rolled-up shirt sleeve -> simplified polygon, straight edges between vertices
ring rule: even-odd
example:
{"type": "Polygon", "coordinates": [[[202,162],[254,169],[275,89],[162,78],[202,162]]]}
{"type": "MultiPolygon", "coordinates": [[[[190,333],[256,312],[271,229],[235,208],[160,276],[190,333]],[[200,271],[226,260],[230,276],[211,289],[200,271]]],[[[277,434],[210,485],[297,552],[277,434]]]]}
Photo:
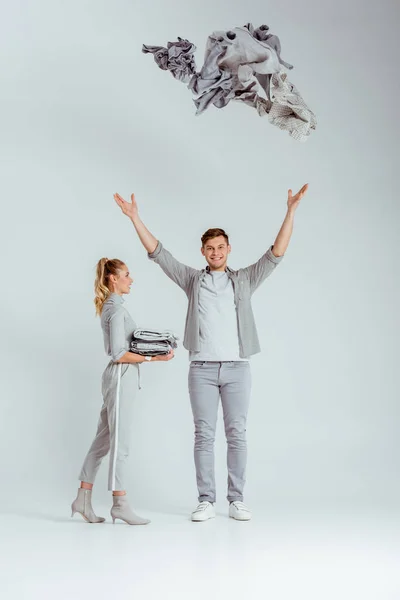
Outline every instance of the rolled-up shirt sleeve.
{"type": "Polygon", "coordinates": [[[196,274],[196,269],[190,267],[176,260],[169,251],[165,249],[160,241],[159,241],[157,246],[153,253],[148,253],[148,257],[159,265],[168,277],[184,290],[187,293],[191,279],[196,274]]]}
{"type": "Polygon", "coordinates": [[[112,359],[117,362],[129,349],[126,339],[124,323],[124,312],[121,310],[116,310],[111,316],[109,322],[110,344],[110,348],[112,359]]]}
{"type": "Polygon", "coordinates": [[[247,272],[250,281],[251,293],[253,293],[261,284],[273,271],[283,258],[283,256],[277,257],[273,254],[273,246],[271,246],[263,256],[255,263],[244,269],[245,272],[247,272]]]}

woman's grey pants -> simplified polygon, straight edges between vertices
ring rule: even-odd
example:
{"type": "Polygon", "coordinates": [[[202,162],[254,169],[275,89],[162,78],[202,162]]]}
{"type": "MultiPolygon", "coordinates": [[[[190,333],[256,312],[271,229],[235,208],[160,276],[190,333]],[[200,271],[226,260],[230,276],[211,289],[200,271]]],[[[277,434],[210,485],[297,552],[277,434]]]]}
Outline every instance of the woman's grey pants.
{"type": "Polygon", "coordinates": [[[138,387],[138,366],[136,365],[110,362],[103,373],[102,382],[103,405],[101,409],[96,435],[85,459],[79,478],[82,482],[93,483],[102,459],[110,451],[109,473],[108,480],[108,490],[113,491],[125,490],[124,473],[129,453],[133,416],[134,402],[138,387]]]}
{"type": "Polygon", "coordinates": [[[250,366],[247,361],[227,362],[195,362],[190,363],[189,376],[189,390],[195,428],[194,458],[195,462],[199,501],[215,502],[216,497],[214,465],[214,446],[219,398],[221,396],[227,446],[228,485],[228,501],[243,501],[243,494],[247,457],[246,425],[251,389],[251,375],[250,366]]]}

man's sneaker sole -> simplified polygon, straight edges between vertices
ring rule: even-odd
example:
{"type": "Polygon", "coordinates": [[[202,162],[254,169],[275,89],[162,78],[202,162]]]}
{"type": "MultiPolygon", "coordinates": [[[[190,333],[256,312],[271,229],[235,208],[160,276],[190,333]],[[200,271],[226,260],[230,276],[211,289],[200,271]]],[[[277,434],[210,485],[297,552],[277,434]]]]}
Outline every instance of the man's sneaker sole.
{"type": "Polygon", "coordinates": [[[199,515],[198,517],[194,516],[191,516],[191,520],[194,522],[202,522],[216,517],[215,511],[214,513],[208,516],[203,516],[199,515]]]}
{"type": "Polygon", "coordinates": [[[191,516],[191,520],[194,522],[192,523],[201,523],[204,521],[208,521],[211,519],[215,519],[215,514],[214,514],[207,517],[200,518],[192,517],[191,516]]]}
{"type": "Polygon", "coordinates": [[[229,517],[235,520],[242,521],[249,521],[251,520],[251,516],[247,517],[236,517],[232,515],[229,515],[229,517]]]}

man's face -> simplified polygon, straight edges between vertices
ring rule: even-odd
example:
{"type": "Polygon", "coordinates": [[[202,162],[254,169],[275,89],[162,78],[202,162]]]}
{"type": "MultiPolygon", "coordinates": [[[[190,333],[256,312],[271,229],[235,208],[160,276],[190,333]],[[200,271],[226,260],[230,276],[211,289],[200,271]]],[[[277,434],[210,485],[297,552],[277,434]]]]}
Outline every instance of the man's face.
{"type": "Polygon", "coordinates": [[[227,263],[228,256],[231,250],[231,246],[227,244],[227,243],[223,235],[210,239],[209,239],[201,249],[201,251],[207,262],[211,270],[224,271],[226,267],[227,263]]]}

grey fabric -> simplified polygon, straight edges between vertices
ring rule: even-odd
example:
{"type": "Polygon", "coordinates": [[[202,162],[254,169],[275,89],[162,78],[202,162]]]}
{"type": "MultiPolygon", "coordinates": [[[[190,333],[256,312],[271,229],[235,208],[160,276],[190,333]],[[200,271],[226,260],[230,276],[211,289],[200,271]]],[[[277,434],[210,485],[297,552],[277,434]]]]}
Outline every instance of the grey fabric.
{"type": "Polygon", "coordinates": [[[177,340],[179,339],[175,334],[168,330],[160,331],[152,329],[137,329],[134,331],[133,338],[135,340],[140,340],[148,342],[163,342],[165,341],[169,343],[172,348],[177,348],[177,340]]]}
{"type": "MultiPolygon", "coordinates": [[[[246,358],[261,351],[251,304],[251,297],[258,287],[272,272],[281,261],[283,257],[275,257],[271,247],[257,262],[245,268],[234,270],[228,267],[227,272],[233,284],[235,305],[237,310],[238,320],[239,354],[240,358],[246,358]]],[[[188,350],[192,352],[200,352],[199,322],[199,299],[200,281],[205,275],[207,269],[198,270],[181,263],[173,257],[171,253],[163,247],[162,243],[158,242],[156,249],[147,256],[159,265],[169,278],[184,290],[188,298],[188,304],[183,345],[188,350]]]]}
{"type": "Polygon", "coordinates": [[[163,331],[159,331],[152,329],[136,329],[133,334],[130,344],[130,350],[131,352],[146,356],[154,356],[167,354],[172,350],[177,348],[177,338],[173,333],[167,330],[163,331]]]}
{"type": "Polygon", "coordinates": [[[137,326],[124,306],[124,299],[118,294],[112,293],[104,303],[101,315],[101,324],[103,332],[105,350],[107,354],[115,361],[119,360],[129,349],[130,342],[133,334],[137,326]]]}
{"type": "Polygon", "coordinates": [[[235,361],[240,360],[236,309],[234,295],[233,283],[225,271],[207,271],[200,281],[199,300],[199,323],[200,349],[198,353],[191,352],[188,359],[199,361],[235,361]]]}
{"type": "Polygon", "coordinates": [[[152,46],[142,45],[142,53],[149,53],[153,54],[155,61],[162,70],[169,70],[176,79],[183,82],[188,82],[195,71],[194,53],[197,48],[190,42],[179,37],[177,42],[169,42],[167,48],[160,46],[152,46]]]}
{"type": "Polygon", "coordinates": [[[130,351],[137,354],[145,356],[153,356],[167,354],[173,349],[169,342],[165,341],[155,342],[148,342],[142,341],[132,340],[130,344],[130,351]]]}
{"type": "Polygon", "coordinates": [[[186,40],[179,39],[178,43],[169,43],[168,48],[143,46],[143,52],[152,52],[159,67],[165,70],[170,70],[174,77],[188,83],[188,87],[195,96],[194,101],[197,109],[196,114],[202,114],[211,104],[222,109],[232,100],[241,101],[255,109],[261,117],[274,111],[268,122],[288,131],[294,139],[304,141],[316,127],[316,117],[307,106],[297,90],[290,92],[296,96],[295,110],[288,111],[289,101],[286,86],[291,84],[287,81],[284,94],[281,86],[284,80],[276,78],[279,74],[284,75],[283,68],[291,70],[293,66],[281,59],[281,44],[278,36],[269,33],[269,27],[265,25],[255,28],[249,23],[243,27],[237,27],[229,31],[215,31],[207,39],[204,61],[202,68],[197,73],[192,53],[196,48],[186,40]],[[185,48],[181,50],[183,57],[190,53],[190,60],[186,58],[191,67],[177,71],[175,63],[170,61],[170,45],[177,44],[181,46],[184,42],[185,48]],[[276,90],[272,89],[272,80],[273,76],[276,90]]]}
{"type": "Polygon", "coordinates": [[[201,114],[210,104],[210,92],[217,96],[220,89],[219,81],[222,76],[224,83],[225,97],[227,101],[231,99],[249,101],[249,92],[255,92],[258,86],[254,74],[269,75],[280,71],[280,61],[275,49],[253,37],[246,27],[238,27],[229,32],[218,31],[209,36],[206,47],[204,64],[200,72],[192,77],[189,87],[197,96],[195,103],[197,107],[197,114],[201,114]]]}
{"type": "Polygon", "coordinates": [[[138,386],[138,365],[115,363],[111,361],[103,373],[102,384],[103,404],[101,410],[96,434],[86,457],[79,476],[80,480],[89,483],[94,483],[97,472],[103,458],[110,451],[108,482],[108,490],[113,491],[120,491],[125,489],[125,470],[129,454],[131,438],[131,425],[133,421],[134,404],[138,386]]]}
{"type": "Polygon", "coordinates": [[[293,65],[288,63],[283,60],[280,55],[281,51],[281,45],[279,37],[275,35],[268,33],[270,28],[266,25],[262,25],[255,30],[251,23],[249,23],[245,26],[253,36],[259,41],[264,42],[274,49],[277,54],[280,64],[289,70],[293,69],[293,65]]]}
{"type": "Polygon", "coordinates": [[[134,402],[139,384],[140,371],[138,365],[132,365],[116,363],[129,349],[131,338],[137,326],[128,312],[123,305],[124,299],[120,295],[112,293],[103,305],[101,316],[101,324],[103,332],[105,351],[112,358],[102,375],[102,386],[103,404],[101,410],[96,434],[85,460],[79,477],[81,481],[93,483],[102,459],[110,450],[110,458],[108,482],[109,490],[124,490],[124,470],[129,453],[130,439],[134,402]]]}
{"type": "MultiPolygon", "coordinates": [[[[245,26],[256,39],[267,44],[274,49],[278,57],[279,63],[289,70],[293,69],[294,66],[282,60],[281,55],[281,45],[279,37],[275,35],[269,34],[269,26],[265,25],[262,25],[258,28],[256,30],[250,22],[245,26]]],[[[256,107],[259,114],[263,117],[263,108],[267,113],[272,105],[270,91],[271,74],[267,74],[255,73],[256,78],[264,91],[266,96],[266,100],[257,94],[255,94],[251,105],[256,107]]]]}
{"type": "Polygon", "coordinates": [[[287,130],[292,137],[300,141],[304,141],[316,127],[316,118],[314,114],[308,107],[294,85],[287,80],[286,74],[282,73],[273,75],[272,80],[272,92],[273,102],[267,118],[272,124],[277,126],[282,129],[287,130]]]}
{"type": "Polygon", "coordinates": [[[164,331],[159,331],[155,329],[136,329],[133,333],[132,341],[140,341],[150,343],[161,343],[168,342],[171,348],[177,348],[178,346],[177,342],[179,338],[171,331],[166,330],[164,331]]]}
{"type": "Polygon", "coordinates": [[[219,399],[221,397],[227,446],[228,486],[227,501],[243,501],[243,493],[245,482],[247,455],[246,426],[251,388],[251,374],[249,362],[191,362],[189,370],[188,384],[195,428],[195,435],[194,454],[199,501],[215,502],[216,498],[214,462],[214,445],[219,399]]]}

